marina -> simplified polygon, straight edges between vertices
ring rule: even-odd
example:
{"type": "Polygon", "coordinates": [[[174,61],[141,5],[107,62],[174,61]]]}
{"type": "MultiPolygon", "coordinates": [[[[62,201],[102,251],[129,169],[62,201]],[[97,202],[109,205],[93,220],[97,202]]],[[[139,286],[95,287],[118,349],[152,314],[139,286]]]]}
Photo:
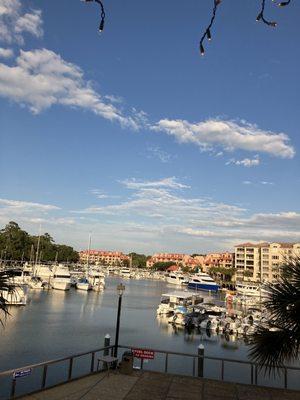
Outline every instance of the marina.
{"type": "MultiPolygon", "coordinates": [[[[206,356],[248,361],[247,337],[242,331],[240,335],[234,328],[234,322],[227,322],[227,329],[217,331],[214,327],[217,320],[224,311],[224,295],[202,292],[183,291],[180,287],[174,291],[174,285],[158,279],[127,279],[117,276],[105,276],[105,291],[89,291],[77,290],[73,287],[69,290],[27,290],[27,307],[10,307],[10,316],[7,320],[5,329],[1,331],[0,349],[1,355],[1,371],[26,365],[64,356],[102,346],[105,335],[109,334],[114,344],[117,302],[116,286],[122,281],[126,286],[123,300],[119,343],[133,345],[137,347],[155,348],[184,353],[194,353],[201,342],[204,346],[206,356]],[[175,301],[174,306],[182,307],[187,300],[196,307],[202,307],[209,311],[208,316],[197,326],[189,324],[186,326],[168,321],[177,313],[173,307],[173,314],[157,315],[157,308],[167,293],[174,293],[180,301],[175,301]],[[180,299],[182,292],[186,294],[180,299]],[[211,326],[207,329],[209,320],[211,326]]],[[[172,363],[171,373],[183,373],[192,367],[187,361],[182,362],[175,357],[172,363]]],[[[244,375],[235,364],[229,370],[229,379],[243,382],[244,375]]],[[[219,373],[212,362],[206,362],[206,377],[218,379],[219,373]]],[[[288,378],[292,388],[299,389],[297,380],[292,375],[288,378]]],[[[277,387],[281,385],[276,379],[265,379],[266,384],[277,387]]],[[[158,355],[149,365],[159,366],[162,361],[158,355]]],[[[199,317],[198,310],[186,317],[199,317]]],[[[178,312],[176,319],[180,320],[178,312]]],[[[143,366],[147,369],[148,363],[143,366]]],[[[183,314],[185,319],[185,309],[183,314]]]]}

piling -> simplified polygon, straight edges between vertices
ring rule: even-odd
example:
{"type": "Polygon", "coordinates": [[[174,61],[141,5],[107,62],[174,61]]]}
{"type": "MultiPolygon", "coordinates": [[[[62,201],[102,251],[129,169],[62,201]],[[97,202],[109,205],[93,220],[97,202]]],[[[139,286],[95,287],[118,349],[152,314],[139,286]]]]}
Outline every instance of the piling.
{"type": "Polygon", "coordinates": [[[204,368],[204,348],[203,344],[200,344],[198,347],[198,377],[203,378],[204,368]]]}
{"type": "Polygon", "coordinates": [[[105,350],[103,351],[103,355],[105,356],[109,355],[109,350],[110,349],[106,348],[110,346],[110,340],[111,338],[109,334],[106,334],[104,340],[104,344],[105,350]]]}

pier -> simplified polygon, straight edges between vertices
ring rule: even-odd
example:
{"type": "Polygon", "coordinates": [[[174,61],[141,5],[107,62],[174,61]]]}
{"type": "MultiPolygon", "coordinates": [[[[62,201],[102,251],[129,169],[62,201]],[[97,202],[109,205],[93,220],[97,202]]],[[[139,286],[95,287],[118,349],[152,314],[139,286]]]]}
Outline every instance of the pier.
{"type": "Polygon", "coordinates": [[[134,371],[132,375],[124,375],[115,372],[108,375],[104,372],[70,382],[42,392],[19,398],[23,400],[118,400],[224,400],[296,400],[300,399],[300,392],[238,384],[221,382],[213,380],[160,373],[147,371],[134,371]]]}

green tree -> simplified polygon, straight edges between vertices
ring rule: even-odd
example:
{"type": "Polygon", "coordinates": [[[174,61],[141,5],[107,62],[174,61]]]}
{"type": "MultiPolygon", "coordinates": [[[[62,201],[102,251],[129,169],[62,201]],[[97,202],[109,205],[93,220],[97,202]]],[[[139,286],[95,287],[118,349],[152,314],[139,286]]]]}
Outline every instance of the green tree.
{"type": "Polygon", "coordinates": [[[129,257],[133,258],[132,259],[132,267],[137,268],[146,268],[146,266],[147,256],[143,254],[140,254],[133,252],[129,254],[129,257]]]}
{"type": "Polygon", "coordinates": [[[299,359],[300,341],[300,257],[295,257],[286,262],[281,268],[282,273],[278,283],[268,285],[268,298],[263,304],[264,309],[267,311],[268,319],[263,325],[259,325],[256,331],[251,338],[251,344],[250,357],[257,363],[266,365],[270,371],[280,367],[285,363],[299,359]]]}
{"type": "Polygon", "coordinates": [[[27,232],[23,231],[16,222],[10,221],[0,232],[0,250],[2,255],[1,259],[5,258],[7,260],[20,260],[23,256],[23,259],[28,260],[30,255],[31,239],[27,232]]]}
{"type": "Polygon", "coordinates": [[[166,271],[170,266],[174,265],[174,262],[156,262],[158,263],[154,263],[152,268],[159,271],[166,271]]]}

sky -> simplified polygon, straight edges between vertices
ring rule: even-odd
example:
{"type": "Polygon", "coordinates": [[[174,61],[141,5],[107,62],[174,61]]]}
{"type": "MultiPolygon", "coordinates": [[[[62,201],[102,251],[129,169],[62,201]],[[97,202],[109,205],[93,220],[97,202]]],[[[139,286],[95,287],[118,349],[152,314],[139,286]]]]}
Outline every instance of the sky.
{"type": "Polygon", "coordinates": [[[300,241],[299,80],[300,49],[298,44],[300,3],[295,1],[287,7],[279,7],[270,0],[266,6],[266,17],[279,23],[275,29],[256,21],[261,1],[247,0],[223,0],[218,8],[211,42],[204,41],[205,55],[199,55],[199,40],[210,20],[213,0],[180,2],[172,0],[146,2],[137,0],[104,2],[106,16],[104,32],[98,33],[100,7],[96,3],[66,0],[0,0],[0,227],[13,220],[30,233],[49,232],[57,242],[69,244],[80,250],[87,247],[89,233],[92,233],[92,248],[99,249],[142,252],[149,254],[162,251],[192,253],[232,250],[236,244],[246,241],[300,241]]]}

